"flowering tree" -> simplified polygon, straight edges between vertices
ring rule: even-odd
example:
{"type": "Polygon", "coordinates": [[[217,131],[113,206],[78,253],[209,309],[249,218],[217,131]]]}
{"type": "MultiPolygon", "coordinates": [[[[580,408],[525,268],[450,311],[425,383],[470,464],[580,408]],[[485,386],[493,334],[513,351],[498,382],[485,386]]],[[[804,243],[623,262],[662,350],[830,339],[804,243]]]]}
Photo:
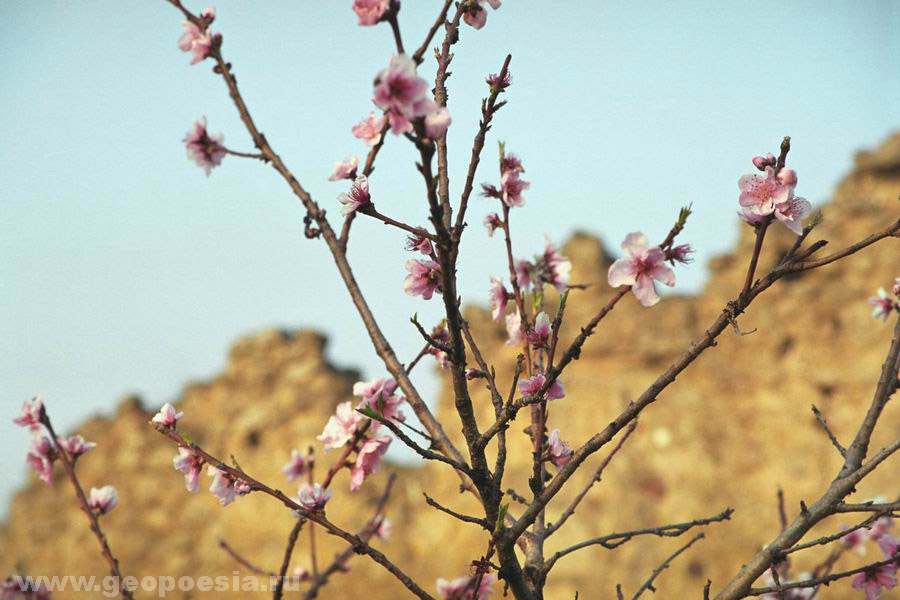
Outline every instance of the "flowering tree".
{"type": "MultiPolygon", "coordinates": [[[[731,326],[740,334],[739,318],[758,297],[785,277],[828,266],[885,239],[900,237],[900,219],[852,245],[821,257],[824,240],[806,243],[816,225],[809,202],[795,195],[798,174],[787,166],[791,140],[785,136],[778,153],[752,158],[757,172],[739,178],[738,214],[755,232],[755,244],[743,284],[702,336],[603,428],[576,447],[551,422],[549,408],[565,402],[564,375],[604,318],[630,295],[648,309],[660,301],[656,285],[675,286],[677,266],[691,262],[692,246],[678,242],[692,211],[682,208],[666,238],[654,244],[641,232],[627,233],[621,246],[624,253],[608,270],[612,295],[571,341],[559,336],[570,292],[580,287],[570,282],[571,263],[548,241],[542,254],[529,261],[515,258],[511,214],[525,205],[529,187],[522,161],[500,144],[497,179],[481,185],[481,194],[497,208],[483,220],[489,236],[503,237],[509,288],[501,276],[491,278],[488,296],[493,319],[506,323],[508,345],[521,350],[512,381],[500,381],[462,315],[457,287],[457,259],[466,229],[468,209],[487,136],[512,81],[509,55],[496,73],[486,77],[487,92],[459,200],[450,197],[446,130],[451,126],[446,81],[462,25],[480,29],[501,0],[445,0],[417,50],[408,55],[398,23],[398,0],[355,0],[352,5],[361,26],[387,25],[396,43],[396,53],[376,76],[372,99],[376,108],[350,129],[369,149],[364,165],[353,158],[336,163],[329,180],[351,182],[337,200],[342,219],[333,222],[258,130],[223,52],[223,35],[213,32],[214,8],[195,14],[178,0],[167,0],[185,17],[179,48],[191,55],[190,64],[210,62],[225,84],[254,145],[253,153],[226,148],[222,134],[210,135],[205,118],[197,121],[184,139],[188,156],[209,174],[229,155],[259,160],[278,171],[303,206],[306,237],[326,243],[387,375],[353,387],[354,400],[341,403],[317,439],[323,450],[337,452],[327,469],[318,468],[315,450],[292,450],[282,474],[299,488],[295,497],[253,477],[234,460],[212,455],[177,428],[183,414],[167,403],[152,420],[152,426],[176,447],[173,467],[183,474],[187,492],[197,492],[204,468],[213,494],[224,507],[253,492],[269,495],[296,516],[279,571],[269,572],[223,543],[222,548],[248,569],[275,577],[274,598],[281,598],[288,585],[300,584],[306,598],[315,598],[355,554],[363,554],[388,571],[418,598],[475,599],[500,591],[521,600],[539,600],[558,560],[589,546],[614,547],[642,535],[674,537],[730,518],[732,509],[693,520],[592,538],[550,553],[545,543],[568,522],[601,473],[635,430],[638,417],[731,326]],[[473,557],[471,571],[429,584],[412,580],[403,567],[369,542],[390,536],[391,524],[386,515],[394,478],[390,477],[376,509],[355,533],[329,519],[326,507],[346,493],[331,486],[337,472],[350,470],[349,494],[364,486],[395,439],[425,459],[441,463],[480,504],[482,514],[466,516],[427,497],[430,506],[484,532],[484,552],[473,557]],[[397,358],[357,283],[346,253],[356,218],[374,218],[404,233],[406,249],[415,256],[406,263],[405,293],[443,304],[444,320],[429,330],[413,316],[412,322],[425,341],[421,353],[406,366],[397,358]],[[418,152],[428,226],[406,224],[378,210],[369,185],[377,156],[388,139],[411,142],[418,152]],[[461,422],[464,445],[454,445],[411,381],[410,372],[429,353],[450,375],[455,412],[461,422]],[[527,496],[508,491],[504,483],[508,436],[516,421],[527,421],[532,465],[527,496]],[[586,460],[606,447],[611,448],[600,466],[556,520],[548,520],[548,504],[565,488],[576,486],[586,460]],[[768,229],[780,223],[797,235],[794,245],[764,274],[759,264],[768,229]],[[317,527],[347,542],[347,549],[326,566],[317,565],[314,536],[317,527]],[[308,528],[312,570],[287,573],[303,527],[308,528]],[[494,418],[479,423],[469,386],[484,386],[490,395],[494,418]],[[436,37],[437,70],[432,85],[416,72],[436,37]],[[405,405],[409,405],[423,429],[406,422],[405,405]]],[[[896,585],[899,541],[888,532],[900,502],[845,503],[857,484],[900,448],[900,439],[871,454],[870,439],[885,405],[897,390],[900,365],[900,278],[869,301],[875,318],[894,319],[894,332],[873,397],[850,445],[845,447],[831,431],[823,414],[814,407],[815,416],[844,463],[829,487],[791,519],[781,502],[782,530],[715,592],[714,598],[810,598],[830,582],[846,578],[870,600],[896,585]],[[826,544],[833,550],[813,574],[792,573],[789,558],[795,553],[826,544]],[[866,516],[852,526],[812,541],[801,541],[813,527],[831,516],[848,513],[866,516]],[[844,552],[864,548],[876,541],[884,558],[846,571],[834,571],[844,552]]],[[[101,526],[101,517],[117,506],[117,491],[108,485],[85,492],[75,470],[78,459],[95,446],[79,436],[58,437],[41,398],[26,403],[17,423],[32,430],[33,442],[26,461],[50,484],[55,461],[62,463],[123,598],[134,596],[101,526]]],[[[669,564],[704,536],[700,533],[654,570],[632,597],[655,590],[655,580],[669,564]]],[[[12,578],[4,585],[3,597],[43,595],[47,592],[12,578]]],[[[703,596],[713,598],[713,583],[708,582],[703,596]]]]}

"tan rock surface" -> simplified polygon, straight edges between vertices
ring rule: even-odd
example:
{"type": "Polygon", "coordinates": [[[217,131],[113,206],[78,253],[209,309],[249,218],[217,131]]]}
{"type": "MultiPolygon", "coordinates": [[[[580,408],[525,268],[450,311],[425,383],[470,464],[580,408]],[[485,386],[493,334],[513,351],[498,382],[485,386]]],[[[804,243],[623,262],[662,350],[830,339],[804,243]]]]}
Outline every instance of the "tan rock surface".
{"type": "MultiPolygon", "coordinates": [[[[745,336],[728,333],[646,411],[635,434],[564,530],[548,542],[548,551],[604,533],[710,516],[731,505],[737,511],[730,522],[708,528],[706,538],[659,579],[659,598],[697,598],[707,577],[720,584],[777,531],[775,489],[784,486],[789,514],[796,514],[800,500],[812,501],[838,471],[839,458],[818,428],[808,406],[814,402],[824,411],[840,439],[850,438],[869,400],[890,335],[889,328],[871,320],[864,299],[900,272],[900,248],[893,240],[827,268],[775,285],[739,320],[745,336]]],[[[150,416],[137,399],[128,399],[111,419],[91,419],[78,431],[100,445],[78,467],[84,483],[110,483],[120,490],[120,507],[103,520],[124,571],[135,575],[233,575],[237,565],[217,546],[221,538],[267,569],[277,569],[293,518],[270,498],[255,493],[222,510],[208,493],[186,494],[171,464],[174,449],[146,424],[150,416]]],[[[293,493],[279,472],[291,448],[312,442],[336,404],[349,398],[355,372],[338,370],[323,359],[324,339],[313,333],[268,331],[236,342],[223,375],[185,388],[178,407],[188,415],[178,425],[214,454],[234,454],[249,473],[293,493]]],[[[714,259],[711,278],[702,297],[669,297],[650,311],[625,301],[609,316],[565,378],[568,398],[552,405],[551,423],[576,445],[606,424],[706,328],[741,284],[753,239],[745,228],[734,254],[714,259]]],[[[478,514],[472,500],[457,493],[456,482],[439,465],[419,469],[391,467],[402,472],[389,508],[396,530],[383,550],[429,590],[436,577],[460,574],[484,549],[480,532],[426,508],[421,496],[423,490],[460,512],[478,514]]],[[[69,488],[62,481],[52,488],[34,480],[14,498],[7,522],[0,529],[0,573],[100,575],[107,573],[69,488]]],[[[859,154],[856,168],[840,185],[814,238],[830,239],[829,248],[839,248],[887,225],[900,214],[900,135],[873,152],[859,154]]],[[[552,575],[547,598],[611,598],[616,581],[632,592],[653,568],[685,540],[643,538],[615,550],[589,549],[561,560],[552,575]]],[[[571,295],[562,340],[569,340],[611,294],[604,278],[611,258],[596,239],[578,233],[564,249],[574,262],[573,280],[598,284],[571,295]]],[[[338,577],[319,597],[385,599],[407,596],[392,576],[366,559],[356,558],[350,575],[338,577]]],[[[502,381],[508,382],[516,356],[483,309],[466,311],[484,353],[493,360],[502,381]]],[[[386,477],[383,471],[357,495],[340,494],[327,511],[334,521],[352,530],[364,523],[386,477]]],[[[896,459],[863,483],[855,498],[898,495],[896,459]]],[[[895,401],[888,406],[873,442],[878,447],[897,437],[900,409],[895,401]]],[[[760,268],[767,268],[793,240],[786,229],[774,227],[760,268]]],[[[517,461],[508,468],[507,485],[525,493],[529,464],[517,461]]],[[[511,456],[529,457],[521,423],[510,430],[511,456]]],[[[477,381],[471,387],[482,423],[488,423],[490,399],[477,381]]],[[[460,438],[447,393],[438,408],[453,438],[460,438]]],[[[822,600],[859,597],[844,582],[818,594],[822,600]]],[[[319,533],[322,562],[343,546],[319,533]]],[[[552,522],[575,492],[571,490],[552,504],[548,517],[552,522]]],[[[304,534],[295,565],[307,565],[304,534]]],[[[796,561],[799,569],[812,566],[811,559],[796,561]]],[[[184,598],[204,596],[195,592],[168,596],[184,598]]],[[[242,593],[235,597],[266,597],[270,594],[242,593]]],[[[823,533],[848,521],[833,520],[823,533]]],[[[345,473],[336,485],[347,486],[345,473]]]]}

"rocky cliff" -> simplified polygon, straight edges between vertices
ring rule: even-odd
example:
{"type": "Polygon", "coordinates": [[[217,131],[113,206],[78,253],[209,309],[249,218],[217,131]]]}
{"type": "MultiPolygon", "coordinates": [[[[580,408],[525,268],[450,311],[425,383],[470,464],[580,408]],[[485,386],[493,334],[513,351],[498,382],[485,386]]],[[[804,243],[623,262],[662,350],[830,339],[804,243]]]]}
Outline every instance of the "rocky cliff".
{"type": "MultiPolygon", "coordinates": [[[[728,506],[737,509],[731,521],[711,527],[703,540],[659,579],[660,598],[697,598],[707,577],[720,584],[777,531],[776,488],[785,488],[788,512],[795,515],[801,500],[812,501],[838,471],[839,457],[818,428],[809,407],[816,402],[840,439],[849,440],[870,397],[889,338],[889,329],[871,321],[864,299],[899,273],[898,244],[890,240],[851,259],[775,285],[739,321],[747,336],[728,333],[645,412],[635,433],[566,527],[547,544],[549,551],[601,534],[713,515],[728,506]]],[[[135,575],[231,575],[240,568],[217,544],[223,539],[263,568],[277,569],[294,518],[271,498],[255,493],[222,510],[209,493],[187,494],[170,463],[175,449],[146,424],[151,415],[137,398],[125,400],[111,419],[92,419],[77,430],[100,445],[78,465],[83,481],[109,483],[120,489],[120,507],[103,520],[124,571],[135,575]]],[[[324,339],[314,333],[269,331],[237,341],[224,372],[210,381],[187,386],[178,402],[187,415],[178,425],[214,454],[236,456],[245,470],[286,490],[280,470],[291,448],[311,443],[338,402],[348,399],[357,374],[329,365],[323,357],[324,339]]],[[[701,297],[669,297],[650,311],[624,301],[604,322],[566,378],[568,398],[551,408],[553,423],[576,445],[606,424],[706,328],[741,284],[752,245],[751,232],[745,229],[734,252],[713,261],[711,277],[701,297]]],[[[465,573],[467,564],[483,552],[481,532],[425,507],[423,490],[459,512],[478,513],[441,465],[385,468],[356,495],[340,494],[328,507],[329,518],[351,530],[363,524],[389,471],[403,471],[387,511],[395,524],[392,540],[377,544],[429,590],[435,577],[465,573]]],[[[0,529],[0,573],[106,574],[105,566],[68,487],[33,481],[15,496],[7,522],[0,529]]],[[[900,214],[900,136],[894,136],[875,152],[859,154],[854,171],[840,184],[814,237],[830,240],[829,247],[841,247],[887,225],[900,214]]],[[[610,598],[617,581],[631,591],[684,540],[638,538],[613,551],[595,547],[562,559],[552,574],[547,598],[610,598]]],[[[569,340],[611,294],[604,277],[611,258],[600,242],[586,235],[575,235],[563,252],[574,261],[573,280],[599,284],[571,295],[562,339],[569,340]]],[[[406,598],[405,591],[388,573],[366,559],[354,558],[349,575],[338,575],[320,598],[406,598]]],[[[484,353],[492,358],[502,381],[509,381],[516,355],[483,308],[470,307],[466,313],[484,353]]],[[[898,494],[895,460],[862,484],[855,498],[898,494]]],[[[773,228],[760,268],[771,265],[793,240],[789,231],[773,228]]],[[[900,407],[894,401],[883,416],[874,447],[897,437],[900,407]]],[[[521,492],[526,491],[529,463],[510,464],[506,482],[521,492]]],[[[491,404],[481,382],[470,384],[482,424],[488,422],[491,404]]],[[[437,408],[453,437],[460,437],[446,391],[437,408]]],[[[530,457],[518,425],[510,433],[511,456],[530,457]]],[[[320,533],[320,561],[327,561],[343,544],[320,533]]],[[[857,597],[845,582],[819,594],[824,599],[857,597]]],[[[573,491],[553,502],[547,518],[557,518],[573,491]]],[[[309,566],[303,541],[294,564],[309,566]]],[[[796,561],[800,569],[811,566],[813,557],[796,561]]],[[[198,593],[174,593],[170,597],[198,597],[198,593]]],[[[346,489],[345,473],[335,483],[346,489]]]]}

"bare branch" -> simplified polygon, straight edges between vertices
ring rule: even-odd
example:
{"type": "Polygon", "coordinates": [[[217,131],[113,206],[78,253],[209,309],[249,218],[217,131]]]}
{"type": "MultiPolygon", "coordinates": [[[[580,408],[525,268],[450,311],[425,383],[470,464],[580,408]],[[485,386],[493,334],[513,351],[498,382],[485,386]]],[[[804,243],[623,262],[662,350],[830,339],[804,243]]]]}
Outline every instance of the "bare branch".
{"type": "Polygon", "coordinates": [[[702,533],[696,536],[689,542],[664,561],[661,565],[654,570],[650,577],[638,590],[632,598],[634,600],[640,597],[644,592],[648,590],[652,592],[656,591],[653,585],[654,580],[681,554],[687,550],[695,543],[706,536],[702,533]]]}
{"type": "Polygon", "coordinates": [[[842,457],[846,458],[846,450],[839,442],[828,426],[827,422],[824,416],[816,406],[814,403],[810,406],[818,422],[823,429],[833,445],[838,451],[842,457]]]}

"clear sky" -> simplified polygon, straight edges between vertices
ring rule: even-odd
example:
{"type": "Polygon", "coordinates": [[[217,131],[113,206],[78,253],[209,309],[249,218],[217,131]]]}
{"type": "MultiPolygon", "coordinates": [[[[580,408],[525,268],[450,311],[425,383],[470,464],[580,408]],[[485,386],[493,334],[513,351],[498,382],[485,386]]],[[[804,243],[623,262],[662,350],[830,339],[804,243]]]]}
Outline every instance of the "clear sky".
{"type": "MultiPolygon", "coordinates": [[[[173,398],[187,381],[210,377],[222,368],[228,346],[238,335],[273,326],[318,328],[331,336],[331,359],[374,376],[383,374],[323,243],[303,239],[300,206],[277,174],[257,162],[230,157],[209,177],[186,159],[181,139],[200,115],[236,150],[253,149],[220,79],[177,49],[181,16],[163,0],[121,0],[6,2],[0,3],[0,276],[0,501],[24,480],[27,434],[9,423],[23,400],[42,392],[60,429],[68,430],[87,415],[111,411],[123,394],[138,391],[153,407],[173,398]]],[[[452,192],[459,193],[488,73],[496,72],[509,51],[515,80],[490,136],[477,181],[497,179],[493,158],[498,138],[523,158],[531,184],[526,208],[514,212],[518,255],[540,252],[544,234],[560,242],[578,228],[603,236],[611,248],[635,228],[660,239],[682,204],[693,203],[695,212],[684,237],[698,249],[698,262],[680,273],[679,291],[697,291],[705,280],[705,259],[730,247],[738,233],[736,179],[751,170],[750,157],[775,149],[785,133],[794,137],[791,161],[800,178],[798,193],[820,203],[850,166],[854,150],[875,144],[900,123],[900,2],[773,2],[552,2],[506,0],[481,31],[464,28],[452,67],[449,136],[452,192]]],[[[358,28],[348,0],[247,2],[220,0],[215,28],[224,33],[224,49],[260,128],[314,197],[337,218],[336,195],[348,186],[327,181],[333,161],[366,151],[349,129],[371,109],[372,79],[389,62],[393,44],[388,26],[358,28]]],[[[358,278],[403,361],[421,346],[407,319],[415,311],[426,324],[438,319],[439,304],[403,295],[403,236],[375,223],[357,221],[349,253],[358,278]]],[[[371,186],[380,211],[424,225],[424,195],[410,143],[392,136],[380,156],[371,186]]],[[[488,275],[505,273],[499,240],[487,240],[480,223],[489,205],[474,198],[459,288],[465,301],[486,302],[488,275]]],[[[404,0],[400,19],[407,47],[417,47],[441,4],[438,0],[404,0]]],[[[417,376],[425,391],[434,392],[433,378],[423,369],[417,376]]],[[[420,75],[433,80],[434,58],[420,67],[420,75]]]]}

